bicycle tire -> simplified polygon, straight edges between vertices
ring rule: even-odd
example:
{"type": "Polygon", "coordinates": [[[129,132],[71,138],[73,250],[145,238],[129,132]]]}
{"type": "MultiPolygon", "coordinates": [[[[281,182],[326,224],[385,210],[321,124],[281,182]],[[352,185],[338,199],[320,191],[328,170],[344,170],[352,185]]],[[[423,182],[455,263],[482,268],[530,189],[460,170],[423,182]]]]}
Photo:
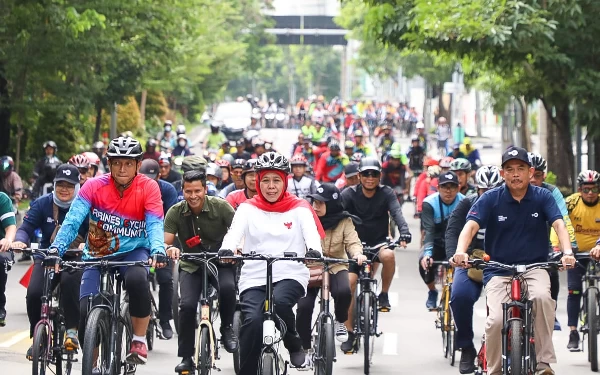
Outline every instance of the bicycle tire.
{"type": "Polygon", "coordinates": [[[155,324],[151,315],[151,318],[148,324],[146,335],[147,347],[148,351],[153,351],[155,332],[155,324]]]}
{"type": "Polygon", "coordinates": [[[364,375],[370,375],[370,363],[371,355],[370,350],[372,350],[370,337],[371,335],[371,312],[370,312],[372,308],[371,303],[371,296],[368,292],[363,296],[362,303],[362,310],[364,318],[363,323],[363,337],[364,369],[364,375]]]}
{"type": "Polygon", "coordinates": [[[94,355],[97,347],[100,347],[98,358],[98,368],[101,374],[111,374],[113,369],[109,369],[110,361],[110,315],[108,311],[102,308],[95,308],[88,314],[85,332],[85,339],[83,344],[82,375],[91,375],[97,360],[94,355]]]}
{"type": "Polygon", "coordinates": [[[522,321],[519,319],[514,319],[509,322],[510,346],[510,351],[509,355],[510,361],[510,373],[514,375],[522,375],[523,352],[522,321]]]}
{"type": "Polygon", "coordinates": [[[46,375],[46,369],[49,363],[49,359],[48,334],[49,330],[47,325],[43,324],[37,326],[34,333],[34,337],[32,349],[32,375],[46,375]]]}
{"type": "Polygon", "coordinates": [[[444,323],[445,319],[445,313],[444,309],[440,307],[438,314],[438,318],[441,332],[442,340],[442,351],[444,358],[448,358],[449,350],[448,352],[447,341],[447,336],[446,327],[444,323]]]}
{"type": "Polygon", "coordinates": [[[114,370],[116,375],[121,373],[120,369],[123,367],[123,374],[128,375],[136,374],[137,364],[127,362],[126,360],[133,337],[133,329],[131,319],[129,312],[129,304],[125,300],[121,305],[120,319],[117,323],[116,355],[116,359],[114,363],[114,370]]]}
{"type": "Polygon", "coordinates": [[[598,290],[595,288],[589,288],[587,291],[587,296],[586,300],[587,304],[587,313],[588,333],[587,337],[588,341],[588,353],[591,370],[595,372],[598,371],[598,317],[599,319],[598,310],[598,290]]]}
{"type": "MultiPolygon", "coordinates": [[[[239,335],[242,323],[242,316],[241,311],[237,310],[234,312],[232,328],[235,335],[239,340],[239,335]]],[[[233,354],[234,369],[236,374],[239,374],[240,368],[240,346],[238,342],[238,348],[233,354]]]]}
{"type": "Polygon", "coordinates": [[[173,272],[173,298],[171,303],[171,307],[172,311],[174,324],[177,334],[179,334],[179,300],[180,296],[179,291],[179,270],[178,265],[176,262],[173,267],[174,267],[173,272]]]}
{"type": "Polygon", "coordinates": [[[318,358],[317,362],[315,364],[315,375],[333,375],[333,365],[335,354],[334,331],[333,325],[330,323],[323,323],[319,332],[319,341],[317,350],[318,358]]]}
{"type": "Polygon", "coordinates": [[[277,371],[275,367],[276,363],[274,354],[270,352],[266,352],[268,353],[263,353],[261,360],[261,375],[276,375],[277,371]]]}
{"type": "Polygon", "coordinates": [[[456,348],[455,344],[456,340],[455,331],[454,325],[455,324],[451,323],[447,335],[448,358],[449,360],[450,366],[455,366],[456,348]]]}
{"type": "Polygon", "coordinates": [[[198,344],[200,348],[195,350],[199,353],[199,358],[197,358],[196,366],[199,370],[199,375],[206,375],[210,374],[212,367],[212,358],[211,347],[210,332],[208,326],[202,326],[200,329],[198,344]]]}

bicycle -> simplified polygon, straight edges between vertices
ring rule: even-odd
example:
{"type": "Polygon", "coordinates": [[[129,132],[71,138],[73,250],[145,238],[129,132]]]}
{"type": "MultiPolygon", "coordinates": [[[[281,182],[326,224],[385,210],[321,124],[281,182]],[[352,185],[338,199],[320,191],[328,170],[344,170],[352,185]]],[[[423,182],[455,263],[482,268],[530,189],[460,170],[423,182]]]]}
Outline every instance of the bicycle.
{"type": "Polygon", "coordinates": [[[561,262],[555,261],[534,263],[527,265],[508,265],[497,262],[475,259],[468,262],[477,268],[490,267],[511,272],[510,288],[508,292],[510,301],[502,304],[503,312],[502,347],[502,366],[504,374],[527,375],[535,373],[537,364],[535,354],[535,342],[533,326],[533,302],[527,298],[527,290],[523,291],[524,275],[528,272],[538,269],[556,269],[562,266],[561,262]]]}
{"type": "Polygon", "coordinates": [[[320,311],[314,325],[316,327],[315,331],[314,352],[313,361],[314,365],[315,375],[331,375],[333,372],[333,364],[336,360],[336,351],[334,337],[334,319],[333,315],[330,311],[330,301],[331,297],[330,293],[329,274],[331,264],[348,263],[353,261],[348,259],[328,258],[311,259],[307,258],[306,260],[321,263],[323,264],[323,269],[321,283],[320,311]]]}
{"type": "MultiPolygon", "coordinates": [[[[147,347],[149,351],[153,351],[154,343],[155,334],[160,340],[165,339],[160,328],[159,320],[159,312],[154,295],[150,292],[151,308],[150,318],[146,334],[147,347]]],[[[154,268],[150,268],[149,279],[154,275],[153,279],[156,281],[156,276],[154,268]]],[[[157,290],[153,286],[153,291],[157,290]]]]}
{"type": "Polygon", "coordinates": [[[147,261],[125,261],[92,260],[79,262],[62,261],[61,265],[66,268],[83,269],[90,267],[98,267],[100,272],[100,295],[88,297],[88,314],[85,329],[85,340],[83,344],[82,374],[92,374],[95,367],[101,375],[111,375],[120,374],[122,368],[124,374],[134,374],[138,365],[125,362],[126,353],[132,342],[133,332],[131,320],[128,312],[129,308],[127,300],[121,301],[122,283],[118,267],[148,266],[147,261]],[[96,299],[100,300],[98,304],[93,304],[96,299]]]}
{"type": "MultiPolygon", "coordinates": [[[[210,374],[212,368],[220,371],[215,364],[216,360],[220,359],[218,352],[218,346],[213,324],[216,318],[216,311],[218,310],[214,302],[216,298],[216,293],[210,293],[209,278],[209,271],[218,281],[218,272],[215,264],[210,262],[218,258],[217,253],[203,252],[198,253],[184,253],[180,255],[180,260],[187,261],[200,266],[202,270],[202,288],[199,300],[200,315],[196,323],[196,340],[193,360],[195,368],[202,375],[210,374]]],[[[188,375],[189,371],[182,371],[180,375],[188,375]]]]}
{"type": "Polygon", "coordinates": [[[451,308],[450,307],[450,301],[453,279],[453,268],[448,261],[435,261],[431,264],[434,266],[440,266],[444,267],[445,271],[440,268],[440,273],[445,276],[442,280],[442,289],[440,297],[440,302],[435,310],[437,313],[437,317],[435,322],[436,328],[441,330],[444,358],[448,358],[451,366],[454,366],[456,354],[456,339],[455,335],[456,329],[451,308]]]}
{"type": "Polygon", "coordinates": [[[583,340],[587,335],[588,357],[588,362],[590,362],[591,370],[595,372],[598,371],[598,336],[600,321],[600,297],[597,282],[600,278],[598,262],[590,258],[589,252],[584,253],[575,253],[576,260],[584,260],[588,261],[585,275],[582,277],[584,286],[583,299],[583,303],[580,312],[580,316],[581,326],[580,330],[583,334],[583,340]]]}
{"type": "MultiPolygon", "coordinates": [[[[72,370],[73,363],[78,361],[76,357],[77,351],[71,350],[67,350],[64,346],[64,340],[66,329],[65,320],[62,308],[59,303],[60,299],[60,288],[55,288],[54,278],[55,276],[55,270],[52,263],[47,265],[43,261],[44,271],[44,282],[42,292],[41,318],[34,327],[32,351],[32,375],[45,375],[47,369],[56,375],[64,374],[69,375],[72,370]],[[55,372],[50,369],[51,363],[55,366],[55,372]],[[63,361],[65,367],[63,373],[63,361]]],[[[47,254],[47,250],[41,249],[12,249],[31,255],[41,255],[45,259],[47,254]]],[[[68,250],[72,253],[79,250],[68,250]]]]}
{"type": "Polygon", "coordinates": [[[273,294],[274,290],[273,284],[272,265],[278,261],[292,261],[305,262],[311,258],[297,257],[297,253],[285,252],[283,257],[271,257],[267,255],[253,253],[222,257],[220,257],[221,260],[248,261],[265,261],[267,265],[267,278],[265,298],[262,345],[258,367],[260,375],[287,375],[288,362],[284,361],[278,350],[279,343],[281,342],[287,331],[285,324],[276,314],[274,310],[273,294]],[[277,324],[274,319],[278,320],[277,324]]]}

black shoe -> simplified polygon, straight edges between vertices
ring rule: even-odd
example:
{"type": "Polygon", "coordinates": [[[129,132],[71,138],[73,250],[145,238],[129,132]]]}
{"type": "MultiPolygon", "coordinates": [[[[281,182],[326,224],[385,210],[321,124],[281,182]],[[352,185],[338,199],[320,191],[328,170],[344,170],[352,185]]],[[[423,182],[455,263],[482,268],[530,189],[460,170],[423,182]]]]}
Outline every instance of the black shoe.
{"type": "Polygon", "coordinates": [[[225,349],[229,353],[235,353],[238,349],[238,339],[231,325],[227,327],[221,328],[221,341],[225,349]]]}
{"type": "Polygon", "coordinates": [[[579,351],[580,336],[577,330],[571,330],[569,336],[569,341],[567,347],[571,352],[574,352],[579,351]]]}
{"type": "Polygon", "coordinates": [[[305,367],[306,353],[302,350],[290,353],[290,362],[293,367],[299,368],[303,368],[305,367]]]}
{"type": "Polygon", "coordinates": [[[389,300],[388,293],[385,293],[381,292],[378,297],[378,302],[379,308],[378,306],[379,311],[384,312],[388,312],[391,310],[391,306],[389,302],[389,300]]]}
{"type": "Polygon", "coordinates": [[[32,361],[33,357],[33,352],[32,354],[33,346],[30,346],[28,350],[27,349],[26,358],[27,360],[32,361]]]}
{"type": "Polygon", "coordinates": [[[354,345],[356,337],[354,332],[348,331],[348,340],[341,344],[341,349],[344,353],[348,354],[352,354],[354,351],[354,345]]]}
{"type": "Polygon", "coordinates": [[[4,327],[6,324],[6,312],[5,308],[0,308],[0,327],[4,327]]]}
{"type": "Polygon", "coordinates": [[[163,337],[168,340],[172,338],[173,336],[173,331],[169,321],[162,321],[160,322],[160,326],[161,328],[163,337]]]}
{"type": "Polygon", "coordinates": [[[28,254],[22,253],[22,255],[18,260],[18,262],[22,262],[31,261],[31,256],[28,254]]]}
{"type": "Polygon", "coordinates": [[[460,374],[469,374],[474,372],[476,367],[475,366],[475,360],[477,356],[477,352],[474,346],[467,348],[463,348],[460,360],[459,369],[460,374]]]}
{"type": "Polygon", "coordinates": [[[193,361],[191,357],[187,357],[189,358],[183,358],[181,363],[176,366],[175,371],[176,372],[180,374],[190,374],[194,372],[194,365],[193,361]]]}

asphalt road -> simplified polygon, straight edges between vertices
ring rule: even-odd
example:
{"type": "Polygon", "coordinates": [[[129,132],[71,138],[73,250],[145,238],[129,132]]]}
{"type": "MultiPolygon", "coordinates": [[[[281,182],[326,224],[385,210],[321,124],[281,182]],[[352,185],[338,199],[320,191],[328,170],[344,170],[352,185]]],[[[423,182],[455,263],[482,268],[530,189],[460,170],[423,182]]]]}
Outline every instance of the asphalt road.
{"type": "MultiPolygon", "coordinates": [[[[458,368],[450,366],[447,360],[443,358],[440,332],[434,327],[435,314],[428,311],[425,307],[427,292],[419,276],[417,261],[419,248],[416,241],[407,248],[396,251],[396,275],[390,292],[391,312],[380,314],[380,330],[384,333],[375,342],[375,351],[372,370],[372,374],[458,374],[458,368]]],[[[6,374],[23,374],[30,371],[30,364],[24,357],[26,350],[31,344],[28,334],[28,324],[25,307],[25,288],[18,284],[19,279],[25,272],[28,265],[18,263],[10,272],[7,288],[7,308],[8,314],[6,327],[0,329],[0,355],[1,373],[6,374]]],[[[176,356],[177,342],[175,337],[169,341],[155,340],[155,350],[149,353],[148,365],[138,367],[137,374],[169,374],[180,361],[176,356]]],[[[555,332],[553,339],[559,363],[554,366],[557,374],[582,374],[590,371],[587,362],[587,353],[571,353],[566,350],[568,331],[555,332]]],[[[338,351],[338,357],[334,367],[334,374],[362,374],[362,353],[347,356],[338,351]]],[[[296,138],[298,131],[290,130],[263,130],[263,136],[274,141],[274,148],[287,152],[296,138]]],[[[475,307],[474,324],[476,328],[475,343],[478,348],[483,333],[485,313],[485,301],[482,297],[475,307]]],[[[566,274],[561,274],[561,291],[557,312],[559,320],[566,329],[566,274]]],[[[234,374],[231,356],[222,350],[222,356],[218,363],[222,374],[234,374]]],[[[404,213],[413,234],[418,234],[418,222],[412,218],[413,210],[412,205],[404,205],[404,213]]],[[[499,149],[484,149],[481,156],[486,163],[499,162],[500,154],[499,149]]],[[[295,370],[290,370],[292,374],[299,373],[295,370]]],[[[409,141],[403,141],[405,148],[409,141]]]]}

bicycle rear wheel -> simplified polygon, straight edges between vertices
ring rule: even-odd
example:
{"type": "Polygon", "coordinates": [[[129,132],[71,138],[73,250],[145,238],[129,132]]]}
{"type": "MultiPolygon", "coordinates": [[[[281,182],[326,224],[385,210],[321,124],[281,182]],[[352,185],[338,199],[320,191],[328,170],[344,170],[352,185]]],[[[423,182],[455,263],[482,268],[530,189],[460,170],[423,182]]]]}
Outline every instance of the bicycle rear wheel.
{"type": "Polygon", "coordinates": [[[509,341],[510,348],[509,353],[511,374],[518,375],[522,373],[523,354],[522,337],[522,321],[518,319],[510,320],[508,333],[510,337],[510,343],[509,341]]]}
{"type": "MultiPolygon", "coordinates": [[[[236,310],[233,317],[233,323],[232,327],[235,334],[239,339],[239,335],[242,323],[242,316],[241,311],[237,310],[236,310]]],[[[239,374],[240,366],[240,351],[239,342],[237,351],[233,353],[233,355],[234,369],[236,374],[239,374]]]]}
{"type": "Polygon", "coordinates": [[[47,325],[42,324],[38,326],[37,325],[34,335],[32,354],[33,358],[32,363],[32,375],[46,375],[46,369],[49,364],[49,350],[48,341],[49,330],[47,325]]]}
{"type": "Polygon", "coordinates": [[[110,361],[111,354],[110,351],[110,315],[107,310],[100,308],[90,310],[92,311],[88,315],[85,332],[85,338],[83,347],[82,370],[82,375],[91,375],[96,364],[101,375],[111,374],[110,361]],[[95,357],[94,353],[98,353],[97,362],[95,357]]]}
{"type": "Polygon", "coordinates": [[[598,371],[598,321],[599,317],[598,310],[598,290],[595,288],[589,288],[587,291],[587,299],[586,297],[587,304],[586,309],[587,307],[588,341],[588,355],[592,371],[598,371]]]}
{"type": "Polygon", "coordinates": [[[371,296],[369,293],[365,293],[362,300],[361,315],[364,317],[363,322],[363,341],[364,349],[363,347],[364,357],[364,374],[369,375],[370,371],[370,367],[371,351],[372,350],[371,343],[372,343],[371,338],[371,319],[372,311],[371,313],[372,305],[371,296]]]}

